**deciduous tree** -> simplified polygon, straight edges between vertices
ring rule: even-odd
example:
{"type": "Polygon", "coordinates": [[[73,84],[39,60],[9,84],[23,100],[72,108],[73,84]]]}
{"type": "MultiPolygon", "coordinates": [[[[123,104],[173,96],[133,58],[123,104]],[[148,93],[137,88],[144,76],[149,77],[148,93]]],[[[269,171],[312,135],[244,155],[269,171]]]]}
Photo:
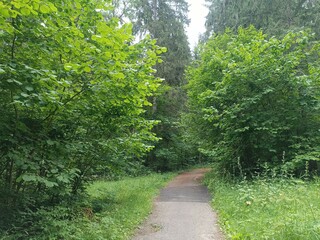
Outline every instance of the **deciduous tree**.
{"type": "Polygon", "coordinates": [[[72,1],[41,1],[37,0],[27,1],[15,1],[4,1],[0,3],[0,113],[0,180],[1,198],[6,204],[14,204],[20,201],[21,194],[32,196],[28,204],[49,200],[53,203],[61,197],[78,192],[82,185],[82,181],[98,169],[111,170],[120,163],[125,166],[129,161],[141,156],[152,148],[152,142],[157,139],[151,131],[155,121],[144,118],[145,107],[151,105],[149,99],[157,90],[162,81],[154,76],[154,66],[159,60],[158,56],[164,49],[156,46],[155,41],[147,37],[135,44],[131,24],[119,24],[118,20],[112,16],[112,7],[109,1],[76,0],[72,1]]]}
{"type": "Polygon", "coordinates": [[[238,173],[260,171],[263,163],[278,167],[284,164],[298,171],[303,169],[305,161],[319,161],[319,143],[320,139],[319,130],[320,125],[319,112],[319,42],[314,42],[314,36],[306,32],[289,33],[281,39],[273,37],[269,38],[260,31],[252,27],[247,29],[239,28],[237,35],[228,30],[223,34],[215,35],[200,49],[200,57],[188,71],[188,92],[191,109],[188,117],[191,124],[190,134],[199,144],[200,151],[215,161],[219,162],[223,168],[232,172],[237,169],[238,173]]]}

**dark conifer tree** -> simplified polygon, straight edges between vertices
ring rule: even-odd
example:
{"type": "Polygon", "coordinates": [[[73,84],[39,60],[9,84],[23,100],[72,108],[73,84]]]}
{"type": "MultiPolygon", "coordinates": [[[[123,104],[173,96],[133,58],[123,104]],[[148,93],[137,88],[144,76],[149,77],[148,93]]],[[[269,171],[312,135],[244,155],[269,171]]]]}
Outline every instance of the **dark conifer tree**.
{"type": "Polygon", "coordinates": [[[319,39],[320,35],[320,31],[318,27],[320,14],[320,2],[315,0],[289,0],[285,1],[271,0],[206,0],[209,10],[206,20],[206,30],[205,38],[207,38],[214,32],[216,33],[223,32],[227,27],[235,30],[240,26],[247,27],[250,25],[254,25],[257,29],[262,29],[267,33],[272,35],[281,36],[285,34],[289,30],[300,30],[303,28],[310,28],[314,31],[319,39]]]}
{"type": "MultiPolygon", "coordinates": [[[[146,112],[150,118],[161,121],[154,130],[161,139],[156,145],[155,149],[149,154],[146,164],[155,169],[162,170],[177,168],[182,164],[184,160],[182,156],[184,151],[178,124],[181,112],[185,105],[185,94],[183,88],[185,84],[185,70],[191,59],[191,55],[185,28],[189,24],[188,13],[188,3],[184,0],[132,0],[127,4],[127,8],[122,10],[133,23],[134,34],[139,37],[149,34],[152,38],[157,40],[157,45],[167,48],[167,52],[162,55],[163,62],[156,65],[156,76],[164,79],[162,88],[163,94],[153,98],[153,108],[146,112]]],[[[125,7],[123,3],[121,7],[125,7]]]]}

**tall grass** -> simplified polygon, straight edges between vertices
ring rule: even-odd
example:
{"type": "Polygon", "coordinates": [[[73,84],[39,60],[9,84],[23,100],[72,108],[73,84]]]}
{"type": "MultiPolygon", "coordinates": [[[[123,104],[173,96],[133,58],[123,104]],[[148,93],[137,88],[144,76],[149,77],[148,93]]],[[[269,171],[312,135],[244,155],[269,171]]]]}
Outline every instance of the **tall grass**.
{"type": "Polygon", "coordinates": [[[217,178],[214,172],[206,177],[205,181],[213,195],[212,205],[218,212],[221,225],[230,239],[248,239],[305,240],[311,240],[320,239],[320,180],[315,180],[311,182],[297,179],[279,178],[261,178],[251,181],[243,181],[239,183],[234,183],[217,178]]]}
{"type": "Polygon", "coordinates": [[[6,231],[0,231],[0,240],[17,240],[21,239],[36,240],[60,239],[69,240],[124,240],[130,238],[140,223],[147,217],[151,210],[154,197],[158,194],[159,191],[175,174],[152,174],[147,176],[134,178],[129,178],[117,181],[108,181],[104,180],[96,181],[87,187],[87,195],[83,198],[54,207],[42,208],[34,213],[20,215],[20,226],[14,226],[6,231]]]}
{"type": "Polygon", "coordinates": [[[82,222],[79,229],[76,231],[71,239],[96,240],[100,239],[115,240],[129,239],[135,229],[148,215],[152,208],[153,199],[168,180],[172,178],[173,174],[166,174],[162,175],[154,174],[149,176],[112,182],[98,181],[88,187],[88,192],[90,197],[92,210],[94,214],[93,216],[88,216],[87,222],[82,222]]]}

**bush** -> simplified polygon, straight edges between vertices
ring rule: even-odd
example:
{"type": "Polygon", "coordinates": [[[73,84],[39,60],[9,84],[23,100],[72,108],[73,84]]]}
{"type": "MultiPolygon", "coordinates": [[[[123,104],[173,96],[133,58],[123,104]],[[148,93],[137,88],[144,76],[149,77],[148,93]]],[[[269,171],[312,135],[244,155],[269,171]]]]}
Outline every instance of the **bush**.
{"type": "Polygon", "coordinates": [[[271,166],[278,166],[286,163],[290,168],[298,173],[304,170],[305,161],[318,161],[320,152],[318,147],[320,143],[319,80],[320,66],[318,50],[319,42],[313,41],[313,35],[307,32],[288,33],[283,39],[269,38],[260,31],[252,27],[247,29],[239,28],[237,35],[228,30],[224,34],[212,36],[205,45],[200,47],[200,56],[188,70],[189,82],[188,86],[189,104],[191,108],[189,116],[195,123],[190,124],[192,136],[198,140],[200,151],[221,164],[221,168],[225,168],[230,172],[240,173],[238,166],[240,163],[243,172],[260,172],[262,164],[267,163],[271,166]]]}

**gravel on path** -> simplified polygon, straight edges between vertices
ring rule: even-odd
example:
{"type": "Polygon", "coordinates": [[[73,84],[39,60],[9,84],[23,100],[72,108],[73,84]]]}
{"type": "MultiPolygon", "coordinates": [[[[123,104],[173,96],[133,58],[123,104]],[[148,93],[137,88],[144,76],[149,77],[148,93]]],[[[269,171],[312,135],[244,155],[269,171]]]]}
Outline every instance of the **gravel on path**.
{"type": "Polygon", "coordinates": [[[195,170],[181,174],[171,181],[168,186],[161,191],[159,197],[156,199],[154,209],[148,219],[138,230],[132,240],[223,240],[224,238],[222,233],[217,223],[217,215],[211,208],[209,203],[211,199],[209,194],[207,188],[200,183],[203,176],[209,169],[195,169],[195,170]]]}

